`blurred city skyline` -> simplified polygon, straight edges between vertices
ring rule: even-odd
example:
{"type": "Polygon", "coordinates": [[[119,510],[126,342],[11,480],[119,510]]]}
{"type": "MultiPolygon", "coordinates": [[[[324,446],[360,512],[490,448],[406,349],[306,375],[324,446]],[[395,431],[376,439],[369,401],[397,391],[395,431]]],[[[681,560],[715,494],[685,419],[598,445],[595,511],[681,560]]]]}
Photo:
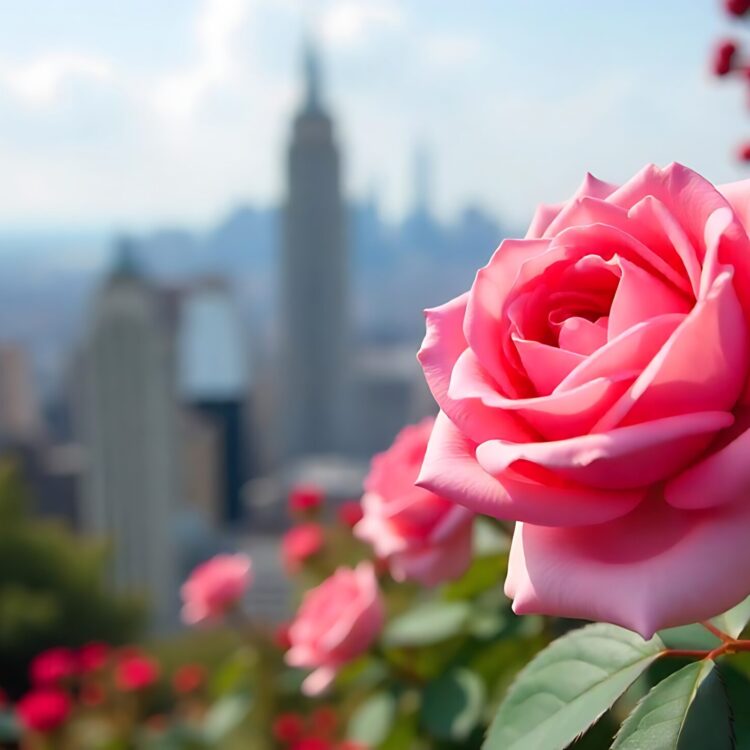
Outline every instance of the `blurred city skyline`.
{"type": "Polygon", "coordinates": [[[523,2],[463,5],[357,0],[201,0],[160,3],[92,3],[80,0],[60,5],[31,0],[22,6],[7,4],[0,36],[0,115],[3,121],[0,155],[5,174],[0,189],[0,234],[67,230],[151,229],[164,224],[205,229],[238,204],[279,205],[284,191],[280,160],[289,136],[289,120],[298,99],[301,38],[308,32],[318,40],[324,57],[326,101],[331,103],[342,147],[345,194],[358,199],[374,193],[388,219],[402,218],[414,203],[411,175],[415,150],[424,146],[432,156],[431,204],[440,220],[453,219],[466,204],[476,204],[511,227],[522,227],[537,202],[565,198],[588,169],[605,179],[622,180],[647,162],[683,161],[717,182],[740,178],[746,173],[732,158],[732,147],[749,129],[745,102],[708,76],[706,58],[716,36],[738,33],[713,0],[595,4],[523,2]]]}

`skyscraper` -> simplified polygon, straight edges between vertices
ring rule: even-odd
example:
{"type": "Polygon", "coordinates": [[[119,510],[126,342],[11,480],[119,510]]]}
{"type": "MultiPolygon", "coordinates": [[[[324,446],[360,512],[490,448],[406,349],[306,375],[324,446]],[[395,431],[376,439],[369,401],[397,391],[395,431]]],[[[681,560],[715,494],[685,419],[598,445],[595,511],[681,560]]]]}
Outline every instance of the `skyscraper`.
{"type": "MultiPolygon", "coordinates": [[[[205,279],[190,290],[182,304],[178,341],[178,382],[180,399],[185,407],[203,416],[204,427],[211,425],[215,428],[220,506],[214,509],[213,519],[222,524],[231,524],[240,521],[243,515],[242,498],[243,485],[248,480],[252,465],[245,427],[245,410],[248,392],[248,361],[241,319],[236,309],[227,284],[217,279],[205,279]]],[[[187,468],[195,481],[200,479],[194,463],[187,468]]]]}
{"type": "Polygon", "coordinates": [[[282,451],[286,460],[309,454],[337,452],[342,446],[342,402],[346,386],[347,288],[348,262],[340,179],[340,161],[331,119],[322,102],[319,61],[312,46],[307,46],[304,62],[305,93],[301,109],[295,118],[287,165],[287,193],[284,211],[281,302],[282,340],[281,373],[282,451]]]}
{"type": "Polygon", "coordinates": [[[112,575],[117,588],[148,596],[157,625],[168,625],[175,613],[176,589],[172,536],[178,489],[176,457],[177,436],[173,360],[170,342],[164,331],[155,293],[139,272],[127,242],[121,243],[114,269],[98,294],[83,347],[81,367],[82,380],[83,438],[87,453],[84,479],[82,521],[88,531],[104,535],[113,543],[112,575]]]}

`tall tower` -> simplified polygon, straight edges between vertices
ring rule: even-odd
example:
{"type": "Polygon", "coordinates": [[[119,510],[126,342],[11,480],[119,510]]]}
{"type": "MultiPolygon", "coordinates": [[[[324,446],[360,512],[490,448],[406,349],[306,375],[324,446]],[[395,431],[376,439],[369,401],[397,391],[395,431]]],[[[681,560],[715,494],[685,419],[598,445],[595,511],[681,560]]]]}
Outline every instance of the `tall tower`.
{"type": "Polygon", "coordinates": [[[167,626],[175,615],[176,587],[172,538],[178,491],[176,456],[177,436],[173,362],[169,338],[163,328],[154,292],[140,274],[127,241],[120,244],[115,267],[98,294],[83,348],[81,366],[83,437],[87,457],[84,480],[83,524],[88,531],[106,536],[113,544],[112,576],[118,589],[147,596],[157,625],[167,626]]]}
{"type": "Polygon", "coordinates": [[[340,185],[340,161],[331,119],[323,105],[319,62],[315,51],[309,43],[304,56],[305,93],[301,109],[295,117],[287,164],[287,191],[283,223],[281,318],[282,324],[282,395],[280,401],[282,416],[282,451],[285,459],[294,459],[305,455],[335,452],[342,448],[342,402],[346,382],[347,290],[348,264],[345,234],[345,214],[340,185]]]}

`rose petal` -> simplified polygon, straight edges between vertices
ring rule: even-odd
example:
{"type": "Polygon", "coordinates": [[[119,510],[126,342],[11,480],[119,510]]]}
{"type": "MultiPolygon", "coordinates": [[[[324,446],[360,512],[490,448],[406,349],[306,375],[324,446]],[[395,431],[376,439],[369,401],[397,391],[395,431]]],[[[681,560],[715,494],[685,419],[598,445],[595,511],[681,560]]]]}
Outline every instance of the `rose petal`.
{"type": "Polygon", "coordinates": [[[737,217],[743,225],[746,231],[750,232],[750,178],[721,185],[716,188],[726,199],[732,208],[737,217]]]}
{"type": "Polygon", "coordinates": [[[641,491],[603,492],[553,477],[540,483],[511,471],[506,472],[498,479],[491,476],[480,466],[475,457],[476,446],[455,427],[442,411],[437,418],[417,484],[476,512],[503,519],[522,520],[545,525],[569,525],[598,523],[627,513],[644,497],[641,491]]]}
{"type": "Polygon", "coordinates": [[[549,205],[545,204],[540,204],[536,209],[529,227],[524,239],[536,239],[541,238],[545,230],[557,215],[564,205],[563,203],[549,205]]]}
{"type": "Polygon", "coordinates": [[[528,438],[529,432],[512,414],[488,411],[478,400],[452,399],[448,393],[452,370],[457,360],[466,347],[462,326],[469,296],[465,294],[439,307],[426,311],[427,331],[420,350],[417,356],[423,368],[426,380],[435,399],[441,408],[475,440],[503,435],[510,440],[523,440],[528,438]]]}
{"type": "Polygon", "coordinates": [[[512,335],[513,341],[527,375],[536,389],[538,396],[547,395],[553,391],[557,385],[575,369],[588,360],[584,356],[568,350],[525,339],[512,335]]]}
{"type": "Polygon", "coordinates": [[[514,599],[514,611],[519,614],[536,613],[609,622],[634,630],[647,639],[660,629],[702,621],[730,608],[747,595],[750,586],[750,503],[737,503],[707,512],[676,510],[657,496],[642,503],[629,515],[604,524],[574,528],[549,528],[517,523],[511,550],[506,588],[507,595],[514,599]]]}
{"type": "Polygon", "coordinates": [[[732,424],[733,418],[729,412],[701,412],[653,420],[647,423],[618,428],[602,433],[584,435],[570,439],[538,443],[517,444],[494,440],[480,444],[476,450],[477,461],[488,474],[498,476],[518,461],[530,462],[547,468],[568,479],[594,487],[616,489],[642,487],[670,476],[682,468],[708,445],[718,431],[732,424]]]}
{"type": "Polygon", "coordinates": [[[514,286],[522,264],[529,259],[544,254],[550,243],[546,240],[504,240],[495,252],[487,265],[480,269],[470,290],[464,323],[465,340],[507,396],[518,395],[516,385],[511,379],[511,370],[503,358],[503,349],[501,344],[507,337],[508,322],[505,310],[509,295],[514,286]]]}
{"type": "Polygon", "coordinates": [[[561,209],[545,230],[544,236],[551,237],[567,226],[566,219],[570,207],[585,198],[591,197],[600,200],[604,200],[616,190],[618,186],[600,180],[589,173],[587,173],[582,184],[575,193],[570,200],[563,204],[561,209]]]}
{"type": "Polygon", "coordinates": [[[560,326],[558,342],[561,348],[582,355],[590,355],[607,342],[607,326],[598,322],[594,323],[584,318],[578,317],[569,317],[560,326]]]}
{"type": "Polygon", "coordinates": [[[608,339],[612,339],[639,323],[664,314],[673,313],[688,313],[692,306],[692,302],[658,277],[624,258],[617,258],[622,272],[621,280],[615,293],[609,315],[609,320],[607,333],[608,339]]]}
{"type": "Polygon", "coordinates": [[[632,327],[610,341],[586,359],[569,373],[558,385],[555,390],[561,391],[575,388],[596,378],[609,377],[622,370],[640,371],[647,366],[685,317],[680,314],[671,314],[657,317],[632,327]]]}
{"type": "MultiPolygon", "coordinates": [[[[555,440],[587,433],[600,418],[603,413],[614,404],[629,387],[638,373],[625,371],[611,377],[591,380],[574,389],[556,391],[549,395],[529,398],[509,399],[499,394],[489,377],[472,351],[468,349],[461,354],[454,368],[448,393],[453,400],[474,401],[480,403],[487,413],[516,412],[545,438],[555,440]]],[[[523,442],[536,439],[531,434],[523,442]]]]}
{"type": "Polygon", "coordinates": [[[736,422],[731,429],[722,434],[722,443],[711,445],[712,452],[705,458],[689,467],[683,472],[668,482],[665,487],[665,497],[668,503],[676,508],[691,509],[709,508],[736,501],[745,502],[750,494],[750,463],[747,459],[750,454],[750,410],[744,409],[736,413],[736,422]]]}
{"type": "Polygon", "coordinates": [[[308,696],[316,696],[325,692],[332,684],[336,676],[337,670],[332,667],[325,666],[317,669],[307,676],[303,682],[301,688],[303,693],[308,696]]]}
{"type": "Polygon", "coordinates": [[[742,390],[748,367],[747,327],[732,282],[731,273],[725,272],[720,275],[708,296],[697,304],[630,388],[593,429],[602,433],[618,425],[627,425],[695,411],[721,411],[733,408],[742,390]]]}

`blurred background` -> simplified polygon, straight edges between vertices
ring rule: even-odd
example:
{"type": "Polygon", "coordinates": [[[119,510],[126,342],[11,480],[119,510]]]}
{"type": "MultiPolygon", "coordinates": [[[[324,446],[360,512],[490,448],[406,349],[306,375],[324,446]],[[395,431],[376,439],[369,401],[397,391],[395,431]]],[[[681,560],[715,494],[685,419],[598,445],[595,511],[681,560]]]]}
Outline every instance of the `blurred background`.
{"type": "Polygon", "coordinates": [[[257,568],[250,609],[272,623],[288,615],[288,594],[278,552],[289,489],[302,483],[321,487],[331,514],[342,501],[358,497],[370,456],[388,445],[401,426],[435,410],[414,357],[423,332],[422,310],[463,292],[504,236],[522,236],[537,202],[558,202],[572,193],[587,170],[617,183],[648,163],[684,162],[718,183],[745,176],[733,146],[748,131],[747,101],[713,79],[707,61],[714,44],[733,24],[712,0],[610,3],[521,1],[460,3],[384,0],[67,0],[0,1],[0,628],[0,663],[5,669],[43,647],[95,637],[116,642],[131,637],[139,622],[155,633],[178,628],[179,584],[194,565],[221,550],[249,551],[257,568]]]}

